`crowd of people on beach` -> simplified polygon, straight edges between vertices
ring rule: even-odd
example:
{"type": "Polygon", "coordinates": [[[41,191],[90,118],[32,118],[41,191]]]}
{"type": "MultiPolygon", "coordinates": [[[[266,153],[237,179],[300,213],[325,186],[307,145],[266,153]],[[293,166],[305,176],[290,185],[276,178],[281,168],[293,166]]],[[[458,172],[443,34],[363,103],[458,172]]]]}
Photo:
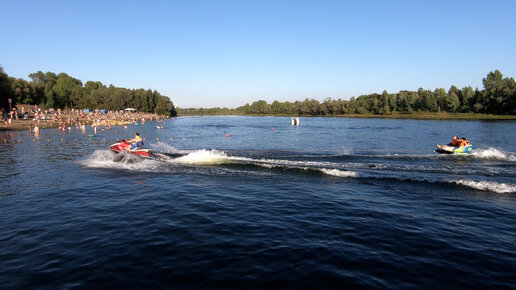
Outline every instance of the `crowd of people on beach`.
{"type": "Polygon", "coordinates": [[[59,109],[41,109],[38,105],[31,106],[23,105],[19,111],[14,106],[9,112],[1,108],[0,113],[1,119],[4,123],[4,128],[12,128],[14,122],[23,122],[28,129],[35,134],[39,134],[41,128],[58,128],[59,131],[65,132],[73,129],[85,131],[87,126],[91,126],[94,132],[99,128],[106,130],[111,129],[113,125],[122,125],[135,124],[139,122],[143,124],[147,120],[154,120],[158,121],[163,117],[153,113],[145,113],[126,110],[114,111],[101,110],[59,109]]]}
{"type": "MultiPolygon", "coordinates": [[[[15,107],[8,111],[7,111],[2,108],[0,110],[0,115],[1,121],[4,121],[4,125],[5,127],[10,126],[12,125],[12,121],[14,120],[18,120],[19,117],[17,112],[16,107],[15,107]]],[[[24,114],[24,113],[25,112],[21,113],[24,114]]]]}

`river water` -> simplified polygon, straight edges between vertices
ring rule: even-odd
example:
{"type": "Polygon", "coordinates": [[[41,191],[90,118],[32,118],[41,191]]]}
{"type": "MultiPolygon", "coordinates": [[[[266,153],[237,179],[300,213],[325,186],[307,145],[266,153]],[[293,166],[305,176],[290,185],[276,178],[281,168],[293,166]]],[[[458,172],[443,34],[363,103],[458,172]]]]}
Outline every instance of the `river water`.
{"type": "Polygon", "coordinates": [[[516,287],[516,122],[391,120],[385,119],[301,118],[299,126],[291,126],[289,117],[232,117],[184,117],[167,120],[159,130],[155,122],[97,131],[95,138],[90,127],[85,133],[74,129],[66,134],[51,128],[34,137],[28,132],[0,132],[1,171],[0,216],[0,286],[8,288],[47,287],[51,288],[100,287],[163,288],[334,288],[351,287],[378,288],[455,288],[516,287]],[[107,147],[116,140],[131,137],[136,131],[146,138],[145,145],[155,152],[155,158],[148,159],[110,152],[107,147]],[[466,136],[476,148],[470,155],[441,155],[434,152],[435,145],[448,143],[453,135],[466,136]]]}

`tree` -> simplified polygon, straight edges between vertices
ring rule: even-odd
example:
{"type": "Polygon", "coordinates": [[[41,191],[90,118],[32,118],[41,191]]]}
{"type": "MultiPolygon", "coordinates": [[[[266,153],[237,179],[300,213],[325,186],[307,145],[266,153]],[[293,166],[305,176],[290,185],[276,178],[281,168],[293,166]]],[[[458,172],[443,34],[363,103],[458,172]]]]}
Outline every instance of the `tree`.
{"type": "Polygon", "coordinates": [[[87,81],[84,85],[84,89],[88,92],[90,92],[94,90],[97,90],[102,88],[106,88],[105,84],[104,86],[100,81],[93,82],[95,81],[87,81]]]}
{"type": "Polygon", "coordinates": [[[170,100],[169,98],[160,95],[157,99],[157,103],[155,111],[156,114],[169,116],[173,117],[177,116],[177,112],[173,104],[170,100]]]}
{"type": "Polygon", "coordinates": [[[260,101],[256,101],[251,104],[251,112],[255,114],[266,114],[270,113],[270,108],[269,104],[266,101],[262,100],[258,100],[260,101]]]}
{"type": "Polygon", "coordinates": [[[320,106],[319,101],[318,101],[314,99],[310,99],[306,98],[303,102],[300,103],[299,112],[300,114],[311,115],[319,115],[320,113],[320,106]]]}
{"type": "Polygon", "coordinates": [[[460,95],[462,96],[460,111],[465,113],[469,112],[473,112],[473,106],[475,103],[475,91],[471,88],[473,87],[467,86],[469,87],[464,87],[461,91],[460,95]]]}
{"type": "Polygon", "coordinates": [[[503,76],[499,70],[495,70],[494,72],[490,72],[482,81],[484,87],[484,91],[482,95],[480,102],[483,106],[483,111],[490,113],[503,113],[504,94],[503,96],[504,83],[503,76]]]}
{"type": "Polygon", "coordinates": [[[421,102],[422,106],[421,109],[424,111],[437,112],[439,109],[437,96],[431,91],[427,90],[424,90],[421,102]]]}
{"type": "Polygon", "coordinates": [[[439,88],[434,91],[435,96],[437,103],[437,111],[446,111],[447,105],[447,94],[444,88],[439,88]]]}
{"type": "Polygon", "coordinates": [[[418,96],[416,92],[410,91],[400,91],[397,98],[397,107],[403,112],[413,112],[416,99],[418,96]]]}
{"type": "Polygon", "coordinates": [[[516,114],[516,83],[514,79],[515,78],[504,78],[504,83],[503,94],[504,98],[503,105],[503,112],[506,113],[512,114],[516,114]]]}
{"type": "Polygon", "coordinates": [[[390,114],[391,112],[390,104],[389,95],[385,89],[380,96],[380,100],[377,105],[378,106],[380,106],[379,113],[384,114],[390,114]]]}
{"type": "MultiPolygon", "coordinates": [[[[63,108],[69,106],[73,106],[71,99],[72,93],[78,89],[82,87],[82,82],[79,80],[71,77],[64,73],[58,75],[57,83],[51,88],[55,94],[55,106],[59,108],[63,108]]],[[[76,95],[80,95],[80,93],[76,93],[76,95]]]]}
{"type": "Polygon", "coordinates": [[[52,88],[56,84],[57,80],[57,75],[52,72],[43,73],[41,70],[37,72],[29,75],[32,80],[33,85],[35,89],[36,98],[35,96],[35,102],[41,105],[52,108],[55,107],[56,101],[56,96],[52,88]]]}
{"type": "Polygon", "coordinates": [[[460,105],[459,94],[460,94],[458,89],[454,86],[451,86],[448,92],[446,103],[446,110],[449,112],[455,112],[459,109],[460,105]]]}
{"type": "Polygon", "coordinates": [[[14,94],[11,87],[11,83],[9,77],[4,71],[3,67],[0,66],[0,108],[8,109],[9,107],[8,99],[13,98],[14,94]]]}
{"type": "Polygon", "coordinates": [[[34,104],[35,102],[34,98],[37,98],[35,91],[35,90],[32,84],[25,80],[20,78],[16,79],[15,78],[11,78],[11,88],[14,93],[14,96],[13,103],[30,104],[28,103],[34,104]]]}
{"type": "Polygon", "coordinates": [[[334,100],[330,98],[326,98],[320,106],[321,107],[320,109],[321,113],[327,116],[330,115],[334,115],[335,113],[335,109],[334,105],[335,101],[334,100]]]}
{"type": "Polygon", "coordinates": [[[108,103],[106,104],[108,109],[115,110],[120,110],[127,107],[131,105],[130,102],[132,101],[134,94],[130,90],[126,89],[119,89],[115,90],[108,103]]]}

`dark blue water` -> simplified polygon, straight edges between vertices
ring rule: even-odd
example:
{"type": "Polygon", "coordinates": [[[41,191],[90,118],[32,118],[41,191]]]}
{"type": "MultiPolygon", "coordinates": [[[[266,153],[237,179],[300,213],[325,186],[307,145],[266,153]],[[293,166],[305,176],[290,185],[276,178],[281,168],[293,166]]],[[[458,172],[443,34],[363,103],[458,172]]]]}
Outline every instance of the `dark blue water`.
{"type": "Polygon", "coordinates": [[[47,287],[52,288],[122,287],[141,288],[329,288],[357,287],[372,288],[486,288],[516,288],[516,122],[437,121],[318,118],[302,118],[299,127],[291,127],[289,118],[267,117],[185,117],[166,121],[164,129],[157,129],[155,122],[98,132],[98,138],[86,137],[93,132],[44,130],[38,138],[27,132],[0,133],[1,172],[0,217],[0,286],[7,288],[47,287]],[[148,159],[110,152],[107,148],[116,139],[131,137],[135,131],[147,138],[146,145],[156,152],[156,158],[148,159]],[[440,155],[432,151],[436,144],[448,143],[453,135],[466,136],[476,148],[472,155],[440,155]]]}

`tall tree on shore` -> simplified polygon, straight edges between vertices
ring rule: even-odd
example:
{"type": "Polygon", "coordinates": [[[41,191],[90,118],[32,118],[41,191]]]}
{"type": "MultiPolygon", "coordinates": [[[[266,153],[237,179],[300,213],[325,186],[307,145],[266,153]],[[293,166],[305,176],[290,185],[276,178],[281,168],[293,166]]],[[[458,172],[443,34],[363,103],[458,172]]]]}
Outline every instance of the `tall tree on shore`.
{"type": "Polygon", "coordinates": [[[387,91],[385,89],[380,96],[380,107],[379,112],[382,114],[390,114],[391,112],[390,101],[390,97],[387,91]]]}
{"type": "MultiPolygon", "coordinates": [[[[429,90],[424,90],[422,98],[422,111],[438,112],[439,110],[438,99],[435,93],[429,90]]],[[[438,92],[437,88],[436,91],[438,92]]]]}
{"type": "Polygon", "coordinates": [[[155,113],[161,115],[168,115],[172,117],[178,116],[175,108],[172,102],[167,98],[163,96],[159,95],[157,99],[157,103],[155,109],[155,113]]]}
{"type": "Polygon", "coordinates": [[[55,107],[56,103],[56,97],[53,88],[57,81],[57,74],[50,72],[44,73],[40,71],[28,75],[31,79],[34,86],[35,90],[36,97],[34,99],[37,104],[44,105],[51,108],[55,107]]]}
{"type": "Polygon", "coordinates": [[[56,83],[52,88],[53,93],[54,92],[56,97],[55,102],[55,106],[58,108],[64,108],[68,106],[75,107],[75,103],[80,96],[80,92],[79,91],[82,87],[82,82],[79,80],[71,77],[64,73],[59,73],[56,83]],[[72,96],[74,93],[76,97],[74,102],[71,101],[73,100],[72,96]]]}
{"type": "Polygon", "coordinates": [[[8,109],[9,107],[8,99],[13,98],[14,94],[11,87],[11,83],[9,77],[4,71],[3,67],[1,65],[0,68],[0,108],[8,109]]]}
{"type": "Polygon", "coordinates": [[[11,84],[11,88],[14,94],[14,97],[13,102],[15,103],[32,104],[36,103],[35,97],[36,97],[34,86],[29,82],[25,80],[20,78],[16,79],[14,78],[10,78],[11,84]]]}
{"type": "Polygon", "coordinates": [[[459,91],[456,86],[451,86],[448,92],[446,100],[446,111],[454,113],[455,111],[456,113],[460,106],[459,93],[459,91]]]}
{"type": "Polygon", "coordinates": [[[503,112],[505,113],[512,114],[516,114],[516,81],[512,77],[510,78],[504,78],[504,98],[505,98],[503,106],[503,112]]]}
{"type": "Polygon", "coordinates": [[[461,102],[460,111],[464,113],[471,112],[473,112],[473,107],[475,103],[475,92],[470,85],[469,87],[464,87],[461,91],[460,96],[461,94],[461,102]]]}
{"type": "Polygon", "coordinates": [[[482,81],[484,88],[483,98],[480,100],[486,113],[497,113],[502,111],[504,99],[503,92],[504,85],[503,76],[499,70],[495,70],[494,72],[490,72],[482,81]]]}

